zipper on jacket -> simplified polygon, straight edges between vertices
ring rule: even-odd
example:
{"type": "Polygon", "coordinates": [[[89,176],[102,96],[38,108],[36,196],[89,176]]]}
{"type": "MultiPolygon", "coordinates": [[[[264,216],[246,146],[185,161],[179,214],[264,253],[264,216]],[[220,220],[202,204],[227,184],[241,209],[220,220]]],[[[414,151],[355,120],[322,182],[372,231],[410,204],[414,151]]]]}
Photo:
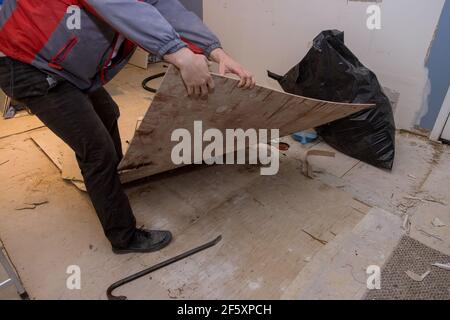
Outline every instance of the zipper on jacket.
{"type": "Polygon", "coordinates": [[[60,70],[64,69],[61,65],[61,64],[67,57],[74,47],[78,42],[78,38],[74,36],[74,37],[70,38],[68,41],[58,53],[53,57],[51,59],[48,63],[50,67],[60,70]]]}

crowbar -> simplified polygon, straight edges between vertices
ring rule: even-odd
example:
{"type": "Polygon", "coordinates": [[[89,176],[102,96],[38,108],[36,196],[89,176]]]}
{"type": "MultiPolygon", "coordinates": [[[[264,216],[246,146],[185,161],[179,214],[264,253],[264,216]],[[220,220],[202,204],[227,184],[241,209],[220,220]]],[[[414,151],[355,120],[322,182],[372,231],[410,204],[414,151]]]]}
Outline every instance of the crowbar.
{"type": "Polygon", "coordinates": [[[129,276],[112,284],[107,290],[107,296],[108,300],[127,300],[127,296],[114,296],[112,293],[114,290],[122,286],[135,280],[151,273],[158,270],[196,254],[209,248],[214,246],[221,241],[222,237],[221,235],[214,240],[179,255],[157,264],[139,272],[129,276]]]}

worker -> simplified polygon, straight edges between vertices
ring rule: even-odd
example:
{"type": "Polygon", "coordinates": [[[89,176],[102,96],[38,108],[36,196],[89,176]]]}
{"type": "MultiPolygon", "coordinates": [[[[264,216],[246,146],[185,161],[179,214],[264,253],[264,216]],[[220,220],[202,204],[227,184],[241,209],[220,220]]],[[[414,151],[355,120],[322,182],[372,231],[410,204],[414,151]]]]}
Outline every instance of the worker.
{"type": "Polygon", "coordinates": [[[209,60],[219,63],[220,74],[231,73],[240,77],[239,87],[248,89],[255,86],[255,79],[250,73],[224,51],[219,40],[202,22],[196,15],[189,11],[177,0],[4,0],[0,15],[0,86],[8,96],[23,103],[52,131],[74,150],[89,195],[107,238],[111,243],[113,252],[118,254],[151,252],[159,250],[168,245],[172,238],[170,231],[138,229],[129,201],[120,182],[117,167],[122,157],[121,143],[118,126],[119,109],[104,87],[126,64],[138,46],[178,68],[189,95],[193,98],[206,97],[215,86],[209,70],[209,60]]]}

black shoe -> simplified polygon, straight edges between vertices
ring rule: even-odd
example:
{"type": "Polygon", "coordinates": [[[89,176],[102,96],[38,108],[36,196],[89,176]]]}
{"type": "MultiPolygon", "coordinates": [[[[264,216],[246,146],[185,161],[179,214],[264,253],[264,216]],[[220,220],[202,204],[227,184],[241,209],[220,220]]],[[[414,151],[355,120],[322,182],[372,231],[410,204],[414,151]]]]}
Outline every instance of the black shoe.
{"type": "Polygon", "coordinates": [[[136,229],[132,239],[127,247],[123,248],[113,247],[112,249],[115,254],[140,253],[147,253],[156,251],[160,250],[165,247],[171,242],[172,238],[171,232],[167,231],[157,231],[141,229],[136,229]]]}

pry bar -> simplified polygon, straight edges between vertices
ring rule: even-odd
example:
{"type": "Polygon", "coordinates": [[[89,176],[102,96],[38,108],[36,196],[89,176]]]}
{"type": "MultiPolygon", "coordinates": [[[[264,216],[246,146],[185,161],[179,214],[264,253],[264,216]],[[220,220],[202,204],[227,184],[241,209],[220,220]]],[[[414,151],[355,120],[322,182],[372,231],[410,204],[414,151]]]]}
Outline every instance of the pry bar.
{"type": "Polygon", "coordinates": [[[107,290],[107,296],[108,300],[125,300],[128,298],[125,296],[114,296],[112,293],[114,290],[124,285],[144,276],[177,262],[185,259],[198,253],[214,246],[222,240],[222,236],[218,236],[216,239],[179,255],[162,262],[125,278],[116,282],[110,286],[107,290]]]}

